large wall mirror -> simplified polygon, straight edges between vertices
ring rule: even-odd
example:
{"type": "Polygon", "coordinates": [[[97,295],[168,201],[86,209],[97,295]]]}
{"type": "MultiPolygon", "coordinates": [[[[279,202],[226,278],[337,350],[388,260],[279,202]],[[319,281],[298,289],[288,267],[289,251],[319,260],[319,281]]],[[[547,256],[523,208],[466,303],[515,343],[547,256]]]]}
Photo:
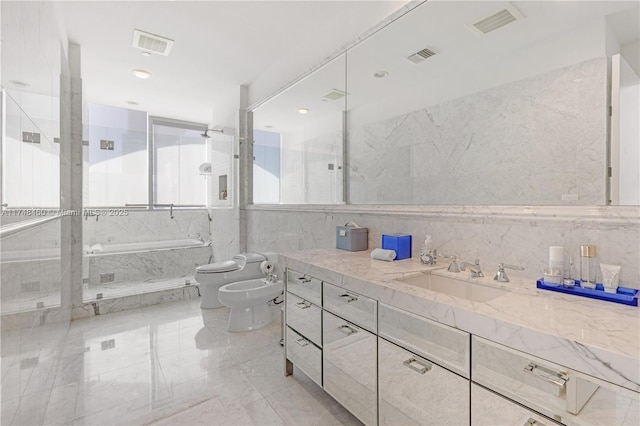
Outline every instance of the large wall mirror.
{"type": "MultiPolygon", "coordinates": [[[[346,201],[352,204],[496,205],[573,205],[640,204],[640,167],[638,119],[640,60],[640,10],[638,1],[521,1],[507,2],[475,1],[427,1],[348,51],[345,91],[346,201]],[[617,68],[613,55],[620,55],[617,68]]],[[[255,111],[254,119],[259,130],[267,111],[293,111],[296,105],[323,97],[322,90],[307,91],[300,83],[255,111]],[[293,99],[298,104],[277,103],[293,99]]],[[[318,138],[304,148],[320,151],[337,143],[318,138]]],[[[308,85],[323,81],[323,69],[304,80],[308,85]]],[[[313,202],[314,194],[298,195],[299,202],[313,202]]],[[[342,117],[335,111],[333,128],[338,131],[342,117]]],[[[280,202],[285,202],[285,187],[280,185],[280,202]]],[[[314,190],[296,183],[294,187],[303,192],[314,190]]],[[[304,177],[315,181],[315,171],[304,177]]]]}

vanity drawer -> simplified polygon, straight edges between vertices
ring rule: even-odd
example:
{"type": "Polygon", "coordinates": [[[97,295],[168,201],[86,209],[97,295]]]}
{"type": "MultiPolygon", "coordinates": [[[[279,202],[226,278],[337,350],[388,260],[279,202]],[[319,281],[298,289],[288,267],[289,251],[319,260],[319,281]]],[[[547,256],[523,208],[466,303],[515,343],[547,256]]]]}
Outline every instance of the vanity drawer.
{"type": "Polygon", "coordinates": [[[470,379],[470,334],[466,332],[444,325],[394,307],[379,303],[378,334],[388,340],[393,342],[450,370],[465,377],[470,379]]]}
{"type": "Polygon", "coordinates": [[[286,296],[286,324],[302,335],[316,344],[317,346],[322,347],[322,342],[321,338],[322,334],[321,320],[322,316],[322,309],[318,306],[287,291],[286,296]]]}
{"type": "Polygon", "coordinates": [[[607,426],[640,424],[640,393],[623,388],[562,366],[475,336],[472,336],[472,380],[504,396],[565,425],[600,425],[607,426]]]}
{"type": "Polygon", "coordinates": [[[566,396],[568,377],[568,369],[564,367],[478,337],[473,335],[472,342],[472,380],[493,390],[500,394],[558,421],[566,417],[567,400],[566,396]]]}
{"type": "Polygon", "coordinates": [[[468,380],[379,337],[378,339],[379,425],[445,425],[460,426],[469,424],[470,394],[468,380]]]}
{"type": "Polygon", "coordinates": [[[322,281],[305,274],[296,271],[291,269],[287,269],[287,291],[313,303],[318,306],[321,306],[322,302],[322,298],[321,294],[322,290],[322,281]]]}
{"type": "Polygon", "coordinates": [[[366,425],[375,425],[377,420],[377,351],[376,336],[372,333],[324,310],[323,315],[323,389],[366,425]]]}
{"type": "Polygon", "coordinates": [[[340,287],[324,282],[323,285],[323,307],[333,313],[357,325],[375,333],[376,329],[377,301],[375,300],[344,289],[340,287]]]}
{"type": "Polygon", "coordinates": [[[471,426],[555,426],[559,424],[554,421],[546,418],[532,411],[474,383],[471,386],[471,426]]]}
{"type": "Polygon", "coordinates": [[[286,328],[286,357],[297,367],[321,387],[322,385],[322,351],[310,341],[293,330],[289,327],[286,328]]]}

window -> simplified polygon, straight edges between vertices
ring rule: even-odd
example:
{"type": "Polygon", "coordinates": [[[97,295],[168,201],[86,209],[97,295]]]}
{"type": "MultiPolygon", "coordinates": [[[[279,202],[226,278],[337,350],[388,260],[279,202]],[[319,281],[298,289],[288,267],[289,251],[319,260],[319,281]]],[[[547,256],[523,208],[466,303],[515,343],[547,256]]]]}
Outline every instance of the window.
{"type": "Polygon", "coordinates": [[[148,195],[148,168],[147,113],[103,105],[89,104],[88,111],[88,134],[84,134],[87,141],[83,146],[84,166],[84,176],[83,205],[89,207],[123,206],[127,204],[147,203],[148,195]]]}
{"type": "Polygon", "coordinates": [[[87,144],[84,148],[84,205],[88,207],[114,207],[130,205],[161,207],[156,204],[173,204],[177,206],[192,207],[205,206],[207,198],[207,183],[199,170],[200,165],[206,162],[209,155],[208,140],[201,136],[205,129],[205,125],[149,116],[146,112],[102,105],[89,104],[87,144]]]}
{"type": "Polygon", "coordinates": [[[187,206],[206,206],[207,182],[200,168],[208,159],[207,139],[200,136],[207,127],[198,127],[188,124],[156,118],[151,118],[151,129],[153,176],[153,188],[152,195],[153,203],[160,204],[173,204],[187,206]]]}
{"type": "Polygon", "coordinates": [[[254,141],[253,152],[254,156],[253,177],[253,199],[254,203],[280,203],[280,162],[281,136],[279,133],[269,132],[255,129],[253,135],[254,141]]]}

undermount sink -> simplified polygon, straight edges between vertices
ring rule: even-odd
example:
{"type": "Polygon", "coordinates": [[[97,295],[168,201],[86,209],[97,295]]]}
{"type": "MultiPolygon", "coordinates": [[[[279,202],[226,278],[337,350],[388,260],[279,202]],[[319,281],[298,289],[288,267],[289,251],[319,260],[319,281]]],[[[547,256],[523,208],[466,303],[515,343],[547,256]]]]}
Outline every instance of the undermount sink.
{"type": "Polygon", "coordinates": [[[469,300],[476,302],[487,302],[510,292],[510,290],[493,287],[478,283],[474,283],[444,276],[428,274],[421,275],[403,278],[398,278],[397,280],[405,283],[452,296],[469,300]]]}

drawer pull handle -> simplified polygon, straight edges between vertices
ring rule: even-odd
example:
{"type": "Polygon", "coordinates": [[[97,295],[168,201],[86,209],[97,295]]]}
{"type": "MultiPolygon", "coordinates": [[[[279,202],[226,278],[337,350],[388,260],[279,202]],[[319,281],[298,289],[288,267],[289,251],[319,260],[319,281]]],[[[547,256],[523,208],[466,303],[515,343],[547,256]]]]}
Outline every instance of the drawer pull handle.
{"type": "Polygon", "coordinates": [[[353,335],[351,334],[357,333],[358,330],[348,325],[342,325],[338,327],[337,330],[348,336],[353,335]]]}
{"type": "Polygon", "coordinates": [[[301,276],[303,277],[299,277],[296,279],[302,283],[307,283],[311,281],[311,279],[305,276],[301,276]]]}
{"type": "Polygon", "coordinates": [[[297,303],[296,302],[296,306],[301,309],[306,309],[311,307],[311,303],[310,303],[306,301],[302,301],[297,303]]]}
{"type": "Polygon", "coordinates": [[[568,377],[565,373],[552,370],[538,365],[531,361],[524,369],[525,372],[533,375],[537,378],[548,382],[562,389],[566,386],[566,382],[568,381],[568,377]]]}
{"type": "Polygon", "coordinates": [[[421,374],[424,374],[432,369],[432,364],[428,362],[420,360],[414,357],[412,357],[407,360],[403,362],[403,364],[413,370],[421,374]]]}
{"type": "Polygon", "coordinates": [[[545,424],[538,421],[532,418],[530,418],[522,425],[525,426],[545,426],[545,424]]]}
{"type": "Polygon", "coordinates": [[[306,339],[302,338],[296,340],[296,343],[302,347],[304,347],[308,345],[309,343],[306,339]]]}
{"type": "Polygon", "coordinates": [[[352,295],[345,293],[346,294],[342,294],[338,297],[345,298],[347,298],[347,303],[350,303],[358,300],[358,298],[352,295]]]}

